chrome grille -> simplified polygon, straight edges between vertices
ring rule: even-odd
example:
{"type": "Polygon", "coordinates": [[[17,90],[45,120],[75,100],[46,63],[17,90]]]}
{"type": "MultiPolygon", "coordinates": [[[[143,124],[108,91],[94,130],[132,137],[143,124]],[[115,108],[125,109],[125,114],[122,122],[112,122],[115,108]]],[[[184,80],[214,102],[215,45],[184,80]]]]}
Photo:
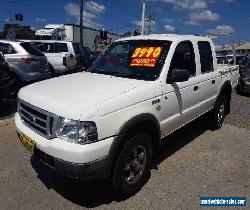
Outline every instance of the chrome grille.
{"type": "Polygon", "coordinates": [[[44,137],[48,139],[55,137],[55,133],[57,122],[58,117],[55,115],[51,113],[36,107],[26,102],[19,100],[18,105],[18,111],[20,116],[23,123],[36,132],[44,137]]]}

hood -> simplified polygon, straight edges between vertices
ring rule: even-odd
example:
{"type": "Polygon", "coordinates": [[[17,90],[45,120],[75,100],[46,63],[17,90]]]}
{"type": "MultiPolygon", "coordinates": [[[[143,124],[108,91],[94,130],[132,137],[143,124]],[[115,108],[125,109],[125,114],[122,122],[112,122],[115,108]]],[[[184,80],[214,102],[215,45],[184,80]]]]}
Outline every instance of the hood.
{"type": "MultiPolygon", "coordinates": [[[[84,72],[64,76],[43,81],[25,87],[21,89],[18,95],[19,98],[37,107],[63,117],[70,119],[79,119],[81,114],[97,107],[106,102],[118,97],[124,94],[132,91],[148,84],[152,83],[152,81],[147,81],[123,78],[106,75],[84,72]]],[[[143,100],[142,98],[137,100],[143,100]]]]}

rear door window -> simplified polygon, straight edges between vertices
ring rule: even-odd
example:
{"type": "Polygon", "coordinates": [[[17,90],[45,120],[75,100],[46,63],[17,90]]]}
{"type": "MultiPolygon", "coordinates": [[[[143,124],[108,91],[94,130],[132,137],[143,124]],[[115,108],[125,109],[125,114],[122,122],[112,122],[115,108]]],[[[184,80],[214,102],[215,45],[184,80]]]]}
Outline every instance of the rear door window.
{"type": "Polygon", "coordinates": [[[0,43],[0,51],[4,54],[15,54],[16,52],[12,46],[10,44],[6,43],[0,43]]]}
{"type": "Polygon", "coordinates": [[[55,50],[55,43],[45,43],[37,42],[33,42],[34,45],[39,48],[40,51],[46,53],[53,53],[57,52],[55,50]]]}
{"type": "Polygon", "coordinates": [[[55,52],[68,52],[68,47],[66,43],[55,43],[55,52]]]}
{"type": "Polygon", "coordinates": [[[202,74],[214,71],[213,64],[213,59],[211,47],[209,42],[205,41],[199,41],[198,44],[199,51],[200,57],[201,68],[201,72],[202,74]]]}
{"type": "Polygon", "coordinates": [[[67,43],[51,43],[37,42],[33,42],[34,45],[38,48],[39,48],[39,50],[45,53],[53,53],[68,52],[68,48],[67,43]]]}
{"type": "Polygon", "coordinates": [[[37,56],[44,56],[40,50],[32,44],[28,42],[22,42],[24,43],[20,43],[20,44],[29,54],[37,56]]]}

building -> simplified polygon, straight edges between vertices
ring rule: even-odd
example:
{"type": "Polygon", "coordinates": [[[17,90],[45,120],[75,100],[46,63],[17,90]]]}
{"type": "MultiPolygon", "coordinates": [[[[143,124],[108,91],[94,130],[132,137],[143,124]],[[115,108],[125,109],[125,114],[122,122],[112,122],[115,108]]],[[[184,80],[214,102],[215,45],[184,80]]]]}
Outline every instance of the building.
{"type": "MultiPolygon", "coordinates": [[[[36,31],[36,39],[44,39],[51,40],[49,39],[64,40],[71,41],[80,42],[80,27],[79,25],[71,24],[47,24],[44,29],[40,29],[36,31]]],[[[114,41],[122,37],[120,35],[108,32],[104,32],[101,30],[85,27],[83,27],[83,44],[85,47],[89,47],[92,51],[101,51],[114,41]]]]}
{"type": "MultiPolygon", "coordinates": [[[[236,54],[244,55],[249,54],[250,54],[250,44],[249,42],[247,43],[241,43],[233,45],[235,46],[236,54]]],[[[232,47],[234,46],[230,45],[219,45],[221,46],[216,46],[216,52],[219,54],[227,55],[228,54],[232,54],[232,47]]]]}

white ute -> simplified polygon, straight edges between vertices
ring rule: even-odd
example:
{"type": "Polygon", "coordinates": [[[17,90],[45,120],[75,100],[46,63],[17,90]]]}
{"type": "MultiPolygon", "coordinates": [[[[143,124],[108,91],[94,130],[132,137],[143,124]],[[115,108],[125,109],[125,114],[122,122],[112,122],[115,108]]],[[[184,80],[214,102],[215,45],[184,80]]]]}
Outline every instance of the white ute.
{"type": "Polygon", "coordinates": [[[230,112],[230,106],[231,94],[238,82],[239,72],[238,66],[217,65],[214,43],[208,38],[190,35],[179,35],[159,34],[130,37],[118,40],[111,44],[87,72],[79,73],[55,78],[30,85],[21,89],[19,93],[18,111],[15,116],[15,121],[20,141],[36,156],[47,165],[62,175],[79,178],[90,178],[111,179],[114,188],[119,192],[127,194],[137,192],[143,185],[150,169],[150,162],[158,150],[164,137],[206,113],[211,128],[216,129],[221,127],[225,116],[230,112]]]}

